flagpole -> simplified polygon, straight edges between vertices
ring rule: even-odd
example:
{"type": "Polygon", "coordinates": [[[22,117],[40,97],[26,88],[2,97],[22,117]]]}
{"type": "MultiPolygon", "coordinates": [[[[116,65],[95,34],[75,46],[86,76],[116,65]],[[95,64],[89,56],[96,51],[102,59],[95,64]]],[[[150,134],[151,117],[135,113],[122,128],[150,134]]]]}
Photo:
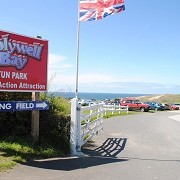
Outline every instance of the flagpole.
{"type": "Polygon", "coordinates": [[[79,69],[79,46],[80,32],[80,25],[79,16],[79,12],[80,0],[78,0],[78,19],[77,34],[77,45],[76,60],[76,85],[75,94],[75,98],[78,98],[78,81],[79,77],[78,79],[79,69]]]}

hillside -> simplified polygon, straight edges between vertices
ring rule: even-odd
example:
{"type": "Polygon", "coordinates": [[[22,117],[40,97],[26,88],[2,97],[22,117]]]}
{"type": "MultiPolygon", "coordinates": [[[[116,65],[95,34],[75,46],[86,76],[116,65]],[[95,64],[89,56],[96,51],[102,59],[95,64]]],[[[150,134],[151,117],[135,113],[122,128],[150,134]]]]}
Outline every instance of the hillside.
{"type": "Polygon", "coordinates": [[[154,101],[164,103],[180,103],[180,94],[161,94],[159,95],[143,96],[138,97],[137,99],[138,99],[143,102],[148,101],[154,101]]]}

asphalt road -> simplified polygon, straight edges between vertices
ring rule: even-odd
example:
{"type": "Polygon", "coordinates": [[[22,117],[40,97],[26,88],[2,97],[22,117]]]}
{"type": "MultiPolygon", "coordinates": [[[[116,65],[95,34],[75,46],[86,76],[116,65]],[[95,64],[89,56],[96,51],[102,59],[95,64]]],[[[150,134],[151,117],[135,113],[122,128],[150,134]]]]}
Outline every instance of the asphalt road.
{"type": "Polygon", "coordinates": [[[71,180],[150,180],[180,180],[180,111],[174,111],[172,112],[140,113],[141,114],[120,117],[116,117],[104,120],[104,130],[99,135],[94,137],[92,142],[88,143],[83,148],[84,155],[75,157],[57,158],[32,162],[23,165],[19,165],[8,173],[0,174],[0,180],[64,180],[62,179],[71,180]]]}

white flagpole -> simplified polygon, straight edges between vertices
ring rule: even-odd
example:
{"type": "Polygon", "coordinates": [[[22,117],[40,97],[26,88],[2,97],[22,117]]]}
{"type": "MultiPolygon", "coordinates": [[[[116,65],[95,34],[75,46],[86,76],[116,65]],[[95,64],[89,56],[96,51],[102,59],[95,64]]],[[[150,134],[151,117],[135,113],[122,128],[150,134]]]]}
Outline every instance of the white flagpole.
{"type": "Polygon", "coordinates": [[[79,16],[80,4],[80,0],[78,0],[78,20],[77,35],[77,47],[76,62],[76,87],[75,94],[75,98],[78,98],[78,81],[79,67],[79,44],[80,30],[80,23],[79,19],[80,15],[79,16]]]}

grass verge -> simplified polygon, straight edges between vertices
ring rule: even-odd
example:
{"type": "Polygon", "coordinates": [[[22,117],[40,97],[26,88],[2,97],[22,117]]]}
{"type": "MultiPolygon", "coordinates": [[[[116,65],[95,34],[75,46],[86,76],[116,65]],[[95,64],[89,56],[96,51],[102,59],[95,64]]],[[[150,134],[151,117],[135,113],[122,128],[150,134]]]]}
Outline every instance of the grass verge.
{"type": "Polygon", "coordinates": [[[47,144],[40,144],[34,145],[31,140],[30,138],[20,138],[8,137],[8,138],[1,140],[0,141],[0,172],[8,171],[8,170],[13,168],[17,163],[24,163],[31,160],[36,159],[46,158],[53,157],[60,155],[63,156],[63,155],[59,150],[52,147],[47,144]]]}
{"type": "Polygon", "coordinates": [[[116,116],[123,116],[132,115],[140,113],[139,111],[129,111],[128,113],[125,111],[121,111],[120,115],[118,112],[114,112],[112,115],[112,112],[109,111],[105,116],[104,114],[104,118],[108,118],[116,116]]]}

